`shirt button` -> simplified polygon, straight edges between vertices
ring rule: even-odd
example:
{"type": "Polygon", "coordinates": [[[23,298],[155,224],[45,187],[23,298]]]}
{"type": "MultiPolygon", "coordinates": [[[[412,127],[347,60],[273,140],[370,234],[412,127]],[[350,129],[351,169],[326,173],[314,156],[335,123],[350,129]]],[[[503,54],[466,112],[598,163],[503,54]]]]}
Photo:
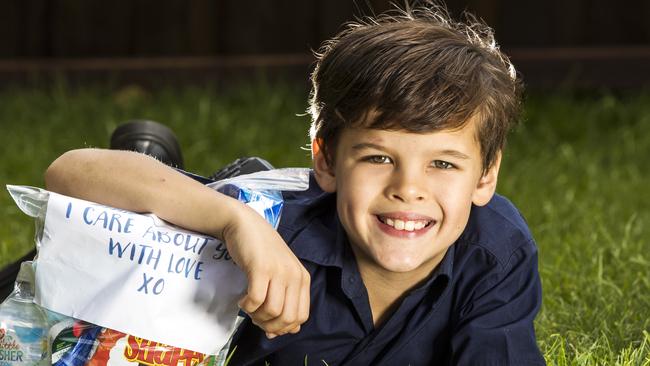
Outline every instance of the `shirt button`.
{"type": "Polygon", "coordinates": [[[351,277],[348,277],[348,281],[350,284],[354,284],[356,280],[353,276],[349,276],[351,277]]]}

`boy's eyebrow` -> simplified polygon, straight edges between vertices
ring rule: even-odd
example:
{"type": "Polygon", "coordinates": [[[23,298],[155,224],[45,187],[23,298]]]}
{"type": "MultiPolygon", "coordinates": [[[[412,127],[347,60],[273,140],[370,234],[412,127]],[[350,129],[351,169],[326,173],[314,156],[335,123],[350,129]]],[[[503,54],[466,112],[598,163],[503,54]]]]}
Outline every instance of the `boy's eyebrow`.
{"type": "Polygon", "coordinates": [[[386,149],[382,146],[374,143],[365,142],[363,143],[359,143],[352,146],[352,149],[355,150],[360,150],[369,148],[374,149],[380,150],[384,150],[386,149]]]}
{"type": "Polygon", "coordinates": [[[448,150],[443,150],[439,152],[439,153],[443,155],[447,155],[461,159],[463,159],[467,160],[471,158],[467,155],[459,151],[455,150],[447,149],[448,150]]]}
{"type": "MultiPolygon", "coordinates": [[[[467,160],[472,159],[467,155],[457,150],[449,149],[444,149],[446,150],[436,151],[436,154],[445,155],[453,157],[460,159],[467,160]]],[[[352,146],[352,150],[360,150],[369,148],[374,149],[385,151],[387,149],[380,145],[373,143],[365,142],[363,143],[359,143],[352,146]]]]}

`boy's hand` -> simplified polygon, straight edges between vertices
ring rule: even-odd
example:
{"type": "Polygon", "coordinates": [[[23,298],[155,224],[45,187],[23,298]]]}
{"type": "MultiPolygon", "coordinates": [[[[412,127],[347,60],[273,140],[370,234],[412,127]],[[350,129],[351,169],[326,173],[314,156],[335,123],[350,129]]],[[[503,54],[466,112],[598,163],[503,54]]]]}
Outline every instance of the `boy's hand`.
{"type": "Polygon", "coordinates": [[[300,329],[300,325],[308,319],[310,303],[310,275],[273,227],[258,214],[248,207],[241,205],[242,209],[223,230],[223,237],[230,254],[240,268],[246,273],[248,280],[247,294],[239,301],[240,308],[246,312],[255,324],[265,331],[269,339],[288,333],[297,333],[300,329]]]}

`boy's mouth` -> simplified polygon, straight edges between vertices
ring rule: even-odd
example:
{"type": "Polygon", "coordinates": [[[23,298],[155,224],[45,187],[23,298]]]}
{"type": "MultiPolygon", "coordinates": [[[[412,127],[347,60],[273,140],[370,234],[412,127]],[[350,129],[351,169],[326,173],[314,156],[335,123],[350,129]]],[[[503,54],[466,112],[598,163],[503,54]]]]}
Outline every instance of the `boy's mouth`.
{"type": "Polygon", "coordinates": [[[385,216],[377,215],[378,219],[383,223],[394,228],[395,229],[401,231],[417,231],[430,226],[436,221],[432,220],[418,219],[412,220],[404,219],[385,216]]]}

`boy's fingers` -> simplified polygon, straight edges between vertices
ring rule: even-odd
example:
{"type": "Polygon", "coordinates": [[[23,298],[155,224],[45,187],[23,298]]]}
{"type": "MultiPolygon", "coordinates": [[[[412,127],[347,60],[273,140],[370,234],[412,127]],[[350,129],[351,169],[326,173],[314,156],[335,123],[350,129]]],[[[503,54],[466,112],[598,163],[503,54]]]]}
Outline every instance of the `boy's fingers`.
{"type": "Polygon", "coordinates": [[[299,302],[299,294],[300,288],[299,284],[297,284],[287,288],[285,295],[283,309],[280,315],[275,318],[268,321],[263,324],[264,328],[267,332],[276,333],[274,334],[282,335],[286,333],[297,325],[299,302]]]}
{"type": "Polygon", "coordinates": [[[293,285],[288,287],[285,296],[284,308],[281,317],[284,324],[284,329],[288,326],[295,327],[298,317],[300,294],[301,289],[299,282],[293,285]]]}
{"type": "MultiPolygon", "coordinates": [[[[285,285],[280,281],[271,280],[268,290],[266,294],[266,298],[261,306],[259,306],[255,312],[250,314],[254,321],[262,324],[279,317],[283,312],[286,289],[285,285]]],[[[270,329],[263,327],[267,331],[270,329]]]]}
{"type": "Polygon", "coordinates": [[[310,277],[307,271],[305,271],[302,280],[296,304],[297,306],[295,320],[290,324],[286,327],[277,333],[284,334],[290,333],[295,334],[299,332],[302,324],[308,320],[310,308],[310,277]]]}
{"type": "Polygon", "coordinates": [[[263,326],[266,331],[279,335],[290,333],[297,333],[300,329],[300,325],[304,323],[308,318],[309,314],[309,300],[310,278],[308,272],[305,270],[301,277],[300,283],[288,288],[286,294],[284,308],[281,316],[264,323],[263,326]]]}
{"type": "Polygon", "coordinates": [[[239,303],[239,307],[244,311],[249,314],[256,312],[264,303],[267,296],[267,292],[269,285],[268,278],[257,277],[253,276],[249,276],[249,283],[246,295],[241,299],[239,303]]]}
{"type": "Polygon", "coordinates": [[[304,323],[308,320],[310,311],[310,293],[311,281],[309,273],[305,270],[302,281],[301,286],[299,305],[298,312],[298,317],[297,321],[299,325],[304,323]]]}

